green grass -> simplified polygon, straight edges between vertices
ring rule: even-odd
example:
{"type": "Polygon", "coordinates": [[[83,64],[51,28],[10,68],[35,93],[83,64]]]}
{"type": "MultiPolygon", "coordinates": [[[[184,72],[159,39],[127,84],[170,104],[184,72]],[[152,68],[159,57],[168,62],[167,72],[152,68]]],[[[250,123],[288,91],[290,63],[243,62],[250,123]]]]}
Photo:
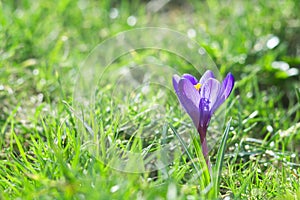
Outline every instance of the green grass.
{"type": "MultiPolygon", "coordinates": [[[[166,27],[187,34],[189,29],[196,30],[196,35],[192,39],[204,47],[217,65],[223,77],[230,71],[235,75],[236,83],[233,93],[227,101],[225,121],[220,125],[216,119],[212,124],[219,126],[217,130],[211,129],[220,133],[224,132],[226,122],[232,118],[224,159],[219,192],[222,197],[229,196],[234,199],[300,199],[300,163],[299,159],[300,145],[300,86],[299,73],[294,75],[289,71],[274,67],[274,62],[279,61],[289,64],[290,68],[300,69],[300,13],[300,5],[297,0],[256,2],[240,1],[211,1],[205,2],[191,0],[184,4],[173,0],[157,12],[152,13],[146,10],[146,2],[134,1],[80,1],[63,0],[58,2],[32,1],[4,1],[0,2],[0,195],[1,199],[198,199],[200,194],[200,181],[194,178],[196,171],[193,161],[188,154],[182,154],[184,148],[172,132],[170,124],[188,141],[188,136],[197,136],[188,117],[184,115],[172,90],[155,86],[146,94],[139,86],[131,95],[131,99],[122,99],[122,91],[128,85],[119,83],[117,74],[97,85],[95,108],[91,113],[84,113],[84,121],[96,133],[92,139],[100,142],[96,152],[92,152],[86,139],[90,137],[91,130],[84,128],[73,101],[73,94],[80,68],[89,54],[96,45],[122,31],[148,26],[166,27]],[[124,150],[140,153],[146,157],[155,151],[173,147],[169,154],[161,154],[159,158],[166,166],[158,170],[151,171],[143,169],[143,165],[135,161],[138,157],[127,157],[123,154],[124,150]],[[125,173],[110,166],[121,167],[119,162],[128,159],[134,160],[121,170],[131,169],[146,170],[142,173],[125,173]],[[159,109],[166,117],[160,121],[160,112],[149,112],[149,108],[158,104],[164,106],[159,109]],[[266,44],[274,37],[279,39],[278,45],[272,49],[266,44]],[[118,18],[112,19],[109,15],[112,7],[119,9],[118,18]],[[134,27],[128,25],[127,18],[132,15],[138,19],[134,27]],[[113,103],[111,93],[116,87],[120,92],[114,90],[113,103]]],[[[170,66],[182,73],[198,74],[186,60],[169,52],[146,49],[135,51],[118,58],[111,64],[112,70],[134,67],[146,63],[150,66],[170,66]]],[[[218,146],[216,144],[210,153],[212,163],[216,163],[218,146]]],[[[189,152],[197,159],[196,147],[188,143],[189,152]]],[[[171,87],[171,76],[167,84],[171,87]]]]}

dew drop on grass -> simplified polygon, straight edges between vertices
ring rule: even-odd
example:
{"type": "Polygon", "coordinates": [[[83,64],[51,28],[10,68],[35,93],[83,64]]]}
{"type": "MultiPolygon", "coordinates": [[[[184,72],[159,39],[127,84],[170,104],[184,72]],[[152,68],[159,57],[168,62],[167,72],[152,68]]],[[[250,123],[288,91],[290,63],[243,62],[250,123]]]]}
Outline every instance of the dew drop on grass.
{"type": "Polygon", "coordinates": [[[250,155],[249,158],[251,160],[256,160],[256,156],[254,155],[250,155]]]}
{"type": "Polygon", "coordinates": [[[273,63],[271,64],[274,69],[278,69],[283,71],[287,71],[290,67],[288,63],[281,61],[273,61],[275,62],[271,62],[273,63]]]}
{"type": "Polygon", "coordinates": [[[120,186],[118,185],[114,185],[116,186],[111,187],[110,192],[113,193],[114,193],[119,190],[120,186]]]}
{"type": "Polygon", "coordinates": [[[266,48],[272,49],[276,47],[279,43],[280,41],[278,37],[276,36],[271,37],[269,40],[268,39],[266,46],[268,47],[266,48]]]}
{"type": "Polygon", "coordinates": [[[68,40],[68,36],[64,35],[62,36],[61,37],[61,41],[66,42],[68,40]]]}
{"type": "Polygon", "coordinates": [[[266,154],[271,155],[269,156],[275,157],[275,153],[271,150],[266,150],[266,154]]]}
{"type": "Polygon", "coordinates": [[[109,16],[111,19],[115,19],[119,16],[119,12],[118,9],[114,8],[112,8],[109,14],[109,16]]]}
{"type": "Polygon", "coordinates": [[[14,92],[12,89],[13,88],[8,87],[7,90],[8,94],[12,95],[14,92]]]}
{"type": "Polygon", "coordinates": [[[137,18],[134,16],[129,16],[127,19],[127,24],[130,26],[135,26],[137,22],[137,18]]]}
{"type": "Polygon", "coordinates": [[[257,52],[261,51],[263,48],[263,46],[261,42],[259,42],[254,45],[254,50],[257,52]]]}
{"type": "Polygon", "coordinates": [[[253,118],[257,116],[258,115],[258,111],[257,110],[255,111],[254,112],[250,114],[248,118],[252,119],[253,118]]]}
{"type": "Polygon", "coordinates": [[[195,38],[196,36],[196,30],[191,28],[189,30],[188,28],[187,35],[189,38],[195,38]]]}
{"type": "Polygon", "coordinates": [[[267,125],[267,127],[266,128],[268,132],[273,132],[273,127],[271,125],[267,125]]]}
{"type": "Polygon", "coordinates": [[[205,50],[202,48],[200,48],[199,47],[198,52],[200,55],[204,55],[205,54],[205,50]]]}
{"type": "Polygon", "coordinates": [[[23,78],[19,78],[17,81],[17,82],[18,85],[22,85],[24,83],[24,79],[23,78]]]}
{"type": "Polygon", "coordinates": [[[253,94],[252,92],[247,92],[246,96],[248,97],[246,98],[252,98],[253,94]]]}
{"type": "Polygon", "coordinates": [[[245,145],[245,150],[249,150],[250,148],[250,146],[249,145],[245,145]]]}
{"type": "Polygon", "coordinates": [[[295,76],[299,74],[299,70],[296,68],[291,68],[286,71],[289,77],[290,76],[295,76]]]}
{"type": "Polygon", "coordinates": [[[34,69],[33,71],[33,75],[35,75],[35,76],[39,74],[39,70],[38,69],[34,69]]]}
{"type": "Polygon", "coordinates": [[[85,168],[83,171],[84,176],[85,175],[89,174],[88,173],[88,172],[85,168]]]}
{"type": "Polygon", "coordinates": [[[291,158],[295,158],[296,156],[296,154],[294,152],[292,155],[291,153],[291,158]]]}

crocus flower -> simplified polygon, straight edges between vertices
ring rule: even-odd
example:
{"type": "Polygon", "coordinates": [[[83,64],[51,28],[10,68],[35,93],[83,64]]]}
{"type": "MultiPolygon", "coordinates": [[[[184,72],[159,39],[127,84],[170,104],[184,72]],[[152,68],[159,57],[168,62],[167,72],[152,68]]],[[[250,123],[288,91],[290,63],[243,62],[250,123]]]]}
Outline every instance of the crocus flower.
{"type": "Polygon", "coordinates": [[[207,128],[209,124],[211,118],[213,114],[220,105],[227,99],[231,92],[234,85],[234,76],[229,72],[221,84],[215,77],[212,71],[208,70],[203,75],[199,81],[193,76],[189,74],[184,74],[181,78],[177,75],[173,75],[173,85],[176,93],[181,104],[192,120],[199,133],[202,146],[202,151],[205,158],[206,158],[207,164],[209,163],[207,156],[208,155],[208,151],[206,139],[207,128]]]}

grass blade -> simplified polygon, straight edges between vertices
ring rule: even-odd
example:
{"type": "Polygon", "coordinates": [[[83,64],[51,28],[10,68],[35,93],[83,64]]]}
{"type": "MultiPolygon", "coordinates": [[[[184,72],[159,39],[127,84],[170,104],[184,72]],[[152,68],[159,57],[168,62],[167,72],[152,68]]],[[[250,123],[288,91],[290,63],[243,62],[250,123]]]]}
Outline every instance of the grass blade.
{"type": "Polygon", "coordinates": [[[213,178],[212,176],[214,186],[213,190],[214,198],[216,198],[217,199],[219,194],[220,184],[221,174],[223,161],[224,159],[224,155],[226,147],[226,142],[227,140],[230,127],[231,119],[228,122],[222,138],[219,149],[217,155],[217,157],[215,165],[213,168],[213,178]]]}
{"type": "Polygon", "coordinates": [[[205,175],[204,177],[205,172],[203,175],[203,170],[201,170],[197,167],[193,161],[194,159],[189,151],[187,146],[183,140],[174,127],[170,124],[169,125],[172,130],[174,134],[179,140],[179,141],[183,147],[187,155],[192,162],[192,164],[196,171],[197,175],[197,177],[201,177],[200,182],[201,183],[200,187],[203,191],[205,189],[207,185],[205,183],[205,175]]]}

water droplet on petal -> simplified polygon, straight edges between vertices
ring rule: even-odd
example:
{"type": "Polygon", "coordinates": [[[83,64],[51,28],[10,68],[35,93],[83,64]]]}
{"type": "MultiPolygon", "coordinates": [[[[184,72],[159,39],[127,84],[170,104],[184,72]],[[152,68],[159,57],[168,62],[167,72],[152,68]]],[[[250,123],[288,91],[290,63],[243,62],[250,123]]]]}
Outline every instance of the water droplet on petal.
{"type": "Polygon", "coordinates": [[[205,98],[203,98],[200,100],[200,104],[201,104],[204,111],[209,111],[209,103],[210,103],[209,99],[205,98]]]}

